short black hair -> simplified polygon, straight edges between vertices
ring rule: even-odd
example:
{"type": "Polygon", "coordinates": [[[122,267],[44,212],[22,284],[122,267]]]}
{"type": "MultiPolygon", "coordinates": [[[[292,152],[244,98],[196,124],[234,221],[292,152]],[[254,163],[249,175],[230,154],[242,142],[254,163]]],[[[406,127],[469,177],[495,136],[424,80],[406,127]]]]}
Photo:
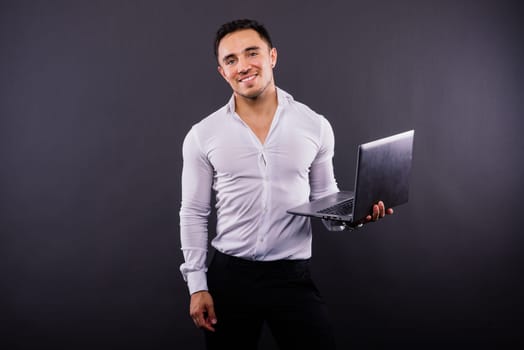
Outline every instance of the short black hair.
{"type": "Polygon", "coordinates": [[[252,29],[256,31],[264,41],[266,41],[270,49],[273,48],[273,45],[269,34],[267,30],[263,25],[258,22],[254,20],[248,19],[239,19],[224,24],[217,30],[215,38],[214,49],[215,57],[219,58],[218,57],[218,49],[220,41],[227,35],[236,31],[247,29],[252,29]]]}

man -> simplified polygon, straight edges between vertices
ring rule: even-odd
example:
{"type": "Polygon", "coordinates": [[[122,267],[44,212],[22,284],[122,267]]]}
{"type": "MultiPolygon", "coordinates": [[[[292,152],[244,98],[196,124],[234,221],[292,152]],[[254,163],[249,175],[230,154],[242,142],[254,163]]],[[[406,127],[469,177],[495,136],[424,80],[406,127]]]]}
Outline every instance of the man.
{"type": "MultiPolygon", "coordinates": [[[[325,305],[310,277],[309,264],[311,253],[311,227],[309,218],[287,214],[286,210],[298,203],[328,195],[338,190],[333,171],[334,135],[328,121],[275,86],[273,70],[277,62],[277,53],[265,28],[253,20],[237,20],[223,25],[217,32],[215,48],[219,72],[234,91],[229,103],[194,126],[186,136],[183,147],[182,204],[180,212],[181,242],[185,261],[180,267],[191,294],[190,314],[196,326],[205,329],[207,349],[256,349],[262,326],[265,321],[282,349],[333,349],[335,345],[325,305]],[[216,236],[211,242],[216,251],[206,271],[207,227],[212,190],[216,193],[217,222],[216,236]]],[[[379,201],[366,220],[375,221],[393,212],[379,201]]]]}

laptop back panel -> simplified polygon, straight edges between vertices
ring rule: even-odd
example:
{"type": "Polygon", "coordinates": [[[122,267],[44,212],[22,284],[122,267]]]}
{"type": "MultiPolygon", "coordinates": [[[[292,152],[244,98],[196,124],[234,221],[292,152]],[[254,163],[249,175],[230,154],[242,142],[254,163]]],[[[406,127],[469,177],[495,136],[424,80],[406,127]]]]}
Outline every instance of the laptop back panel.
{"type": "Polygon", "coordinates": [[[414,131],[412,130],[406,132],[360,145],[358,151],[357,170],[355,185],[354,222],[359,223],[364,221],[365,217],[371,213],[373,204],[381,200],[385,203],[387,207],[394,207],[407,202],[409,194],[409,187],[412,159],[412,151],[414,131]]]}

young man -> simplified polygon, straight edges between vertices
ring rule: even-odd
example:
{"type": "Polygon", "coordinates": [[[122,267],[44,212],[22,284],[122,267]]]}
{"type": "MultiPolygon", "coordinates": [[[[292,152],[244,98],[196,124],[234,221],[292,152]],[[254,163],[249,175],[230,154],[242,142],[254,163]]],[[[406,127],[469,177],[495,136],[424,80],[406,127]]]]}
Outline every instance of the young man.
{"type": "MultiPolygon", "coordinates": [[[[254,20],[237,20],[223,25],[217,32],[215,48],[219,72],[234,91],[229,103],[194,126],[186,136],[183,147],[182,204],[180,212],[181,242],[185,261],[180,268],[191,293],[190,314],[196,326],[205,330],[207,349],[256,349],[262,325],[266,322],[281,349],[333,349],[335,344],[325,305],[310,277],[309,262],[311,255],[311,227],[309,218],[287,214],[285,210],[298,204],[339,191],[333,173],[334,134],[328,121],[275,86],[273,70],[277,62],[277,53],[265,28],[254,20]],[[212,190],[216,193],[217,222],[216,236],[211,242],[216,251],[207,271],[206,262],[208,233],[207,228],[212,190]]],[[[393,212],[380,201],[367,218],[374,221],[393,212]]]]}

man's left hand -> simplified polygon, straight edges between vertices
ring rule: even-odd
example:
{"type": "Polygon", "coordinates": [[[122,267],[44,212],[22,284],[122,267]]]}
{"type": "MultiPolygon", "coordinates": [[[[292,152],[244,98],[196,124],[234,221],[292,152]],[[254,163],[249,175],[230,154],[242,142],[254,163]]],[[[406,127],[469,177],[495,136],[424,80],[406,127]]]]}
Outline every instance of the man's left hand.
{"type": "Polygon", "coordinates": [[[373,205],[372,214],[368,215],[365,220],[366,220],[366,223],[373,221],[377,221],[381,218],[385,217],[387,215],[392,215],[394,212],[392,208],[387,208],[387,210],[383,201],[379,201],[377,204],[373,205]]]}

